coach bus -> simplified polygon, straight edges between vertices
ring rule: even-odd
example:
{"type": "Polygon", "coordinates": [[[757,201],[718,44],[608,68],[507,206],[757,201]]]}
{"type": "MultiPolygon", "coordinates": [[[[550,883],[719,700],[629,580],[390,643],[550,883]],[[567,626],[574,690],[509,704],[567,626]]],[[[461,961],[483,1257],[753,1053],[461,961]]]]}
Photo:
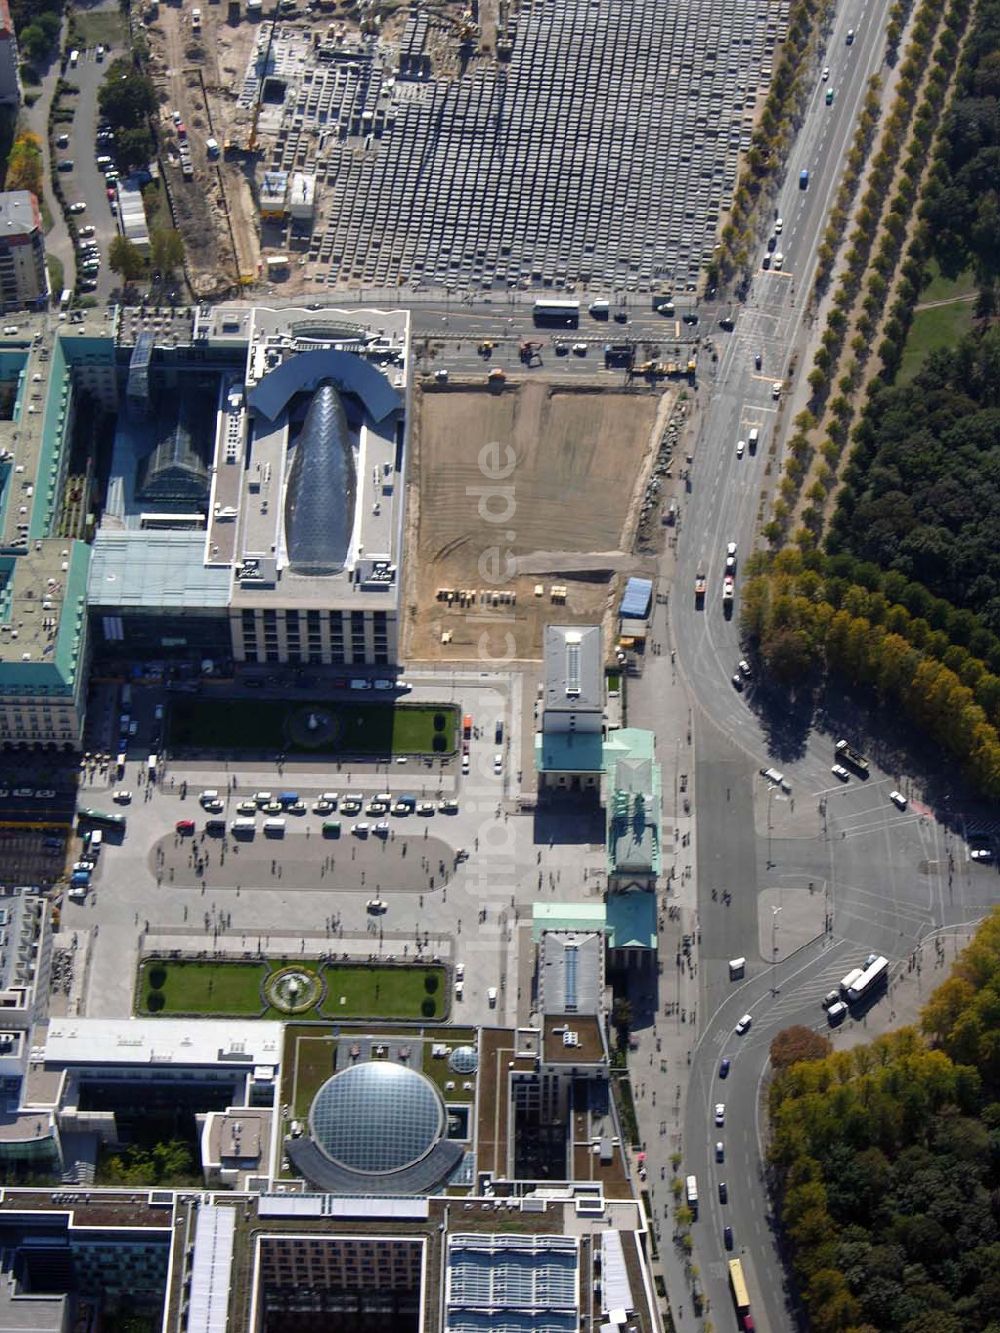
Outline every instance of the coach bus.
{"type": "Polygon", "coordinates": [[[850,1003],[855,1004],[875,993],[887,983],[889,964],[885,957],[880,956],[875,958],[848,990],[847,998],[850,1003]]]}
{"type": "Polygon", "coordinates": [[[733,1259],[728,1262],[730,1284],[735,1307],[742,1327],[745,1316],[749,1313],[750,1304],[740,1259],[733,1259]]]}
{"type": "Polygon", "coordinates": [[[533,304],[533,317],[535,325],[554,325],[574,328],[578,327],[580,311],[580,303],[576,301],[538,299],[533,304]]]}
{"type": "Polygon", "coordinates": [[[81,808],[77,812],[79,821],[92,823],[113,828],[125,829],[126,825],[126,817],[121,814],[104,813],[93,809],[81,808]]]}

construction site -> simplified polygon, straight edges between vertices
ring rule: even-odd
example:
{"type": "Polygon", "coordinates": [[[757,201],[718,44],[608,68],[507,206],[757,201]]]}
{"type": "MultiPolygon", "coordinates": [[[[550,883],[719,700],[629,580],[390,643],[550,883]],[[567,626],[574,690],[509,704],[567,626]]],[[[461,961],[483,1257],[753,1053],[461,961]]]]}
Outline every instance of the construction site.
{"type": "Polygon", "coordinates": [[[541,658],[543,626],[553,621],[595,623],[611,613],[619,580],[629,573],[652,568],[647,557],[633,554],[644,494],[648,493],[659,440],[677,395],[582,386],[574,389],[534,380],[506,385],[501,394],[483,386],[448,384],[417,392],[411,461],[404,656],[423,660],[462,661],[481,659],[484,633],[489,656],[508,652],[519,661],[541,658]]]}
{"type": "Polygon", "coordinates": [[[161,140],[175,209],[196,278],[206,293],[233,283],[268,284],[289,295],[328,288],[426,288],[472,294],[494,288],[594,288],[603,291],[694,290],[726,209],[785,20],[785,0],[756,0],[735,9],[719,0],[501,0],[407,4],[320,0],[251,0],[157,5],[154,0],[146,19],[151,72],[162,96],[161,140]]]}

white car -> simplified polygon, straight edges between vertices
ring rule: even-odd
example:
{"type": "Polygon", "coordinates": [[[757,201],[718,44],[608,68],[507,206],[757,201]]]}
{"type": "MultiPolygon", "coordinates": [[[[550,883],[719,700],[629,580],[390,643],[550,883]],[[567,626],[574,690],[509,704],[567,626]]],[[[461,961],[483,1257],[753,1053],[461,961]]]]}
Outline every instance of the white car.
{"type": "Polygon", "coordinates": [[[385,912],[387,908],[386,901],[377,898],[367,900],[366,908],[369,913],[376,914],[381,914],[385,912]]]}
{"type": "Polygon", "coordinates": [[[735,557],[737,553],[737,546],[736,542],[730,541],[727,545],[726,551],[727,557],[735,557]]]}
{"type": "Polygon", "coordinates": [[[780,216],[775,220],[774,230],[776,234],[780,234],[783,229],[783,220],[780,216]]]}
{"type": "Polygon", "coordinates": [[[367,837],[370,830],[370,825],[366,822],[360,822],[352,825],[352,834],[359,837],[367,837]]]}
{"type": "Polygon", "coordinates": [[[461,770],[463,774],[468,774],[470,771],[470,758],[468,754],[463,754],[461,762],[461,770]]]}
{"type": "Polygon", "coordinates": [[[824,67],[822,71],[822,79],[825,83],[829,79],[830,71],[830,67],[824,67]]]}
{"type": "Polygon", "coordinates": [[[495,1008],[497,1003],[497,989],[494,987],[488,987],[487,996],[490,1008],[495,1008]]]}
{"type": "Polygon", "coordinates": [[[737,664],[737,668],[741,676],[745,679],[750,679],[752,676],[752,670],[749,664],[745,659],[740,659],[737,664]]]}
{"type": "Polygon", "coordinates": [[[831,768],[831,774],[843,782],[847,782],[850,778],[850,772],[840,764],[834,764],[831,768]]]}
{"type": "Polygon", "coordinates": [[[332,812],[334,808],[331,802],[324,800],[317,800],[313,806],[313,812],[317,814],[326,814],[332,812]]]}
{"type": "Polygon", "coordinates": [[[582,341],[577,343],[573,344],[572,350],[574,354],[581,357],[587,355],[588,345],[582,341]]]}
{"type": "Polygon", "coordinates": [[[745,448],[745,441],[741,439],[737,441],[736,450],[736,456],[741,459],[744,456],[745,448]]]}
{"type": "Polygon", "coordinates": [[[743,1035],[748,1031],[752,1024],[752,1015],[746,1012],[738,1022],[735,1028],[736,1034],[743,1035]]]}
{"type": "Polygon", "coordinates": [[[89,860],[82,860],[74,863],[72,868],[74,872],[91,874],[96,867],[96,863],[89,860]]]}
{"type": "Polygon", "coordinates": [[[494,772],[497,776],[502,773],[503,763],[503,755],[498,753],[494,756],[493,767],[494,772]]]}
{"type": "Polygon", "coordinates": [[[780,399],[782,390],[782,382],[778,381],[772,382],[771,393],[772,399],[776,401],[780,399]]]}
{"type": "Polygon", "coordinates": [[[462,981],[464,978],[464,963],[459,962],[455,964],[454,972],[456,981],[462,981]]]}
{"type": "Polygon", "coordinates": [[[715,1105],[714,1114],[714,1122],[717,1128],[724,1126],[725,1120],[725,1104],[721,1103],[715,1105]]]}
{"type": "Polygon", "coordinates": [[[908,802],[906,797],[896,789],[889,793],[889,799],[901,810],[906,810],[908,802]]]}
{"type": "Polygon", "coordinates": [[[82,239],[86,239],[95,236],[95,227],[88,224],[78,229],[78,236],[82,239]]]}
{"type": "Polygon", "coordinates": [[[383,820],[378,822],[374,826],[374,830],[375,834],[381,837],[388,837],[390,830],[390,826],[388,821],[383,820]]]}
{"type": "Polygon", "coordinates": [[[132,792],[127,790],[118,790],[113,793],[113,801],[120,804],[129,804],[132,800],[132,792]]]}
{"type": "Polygon", "coordinates": [[[82,214],[87,208],[86,202],[82,201],[76,201],[68,206],[68,212],[72,214],[82,214]]]}

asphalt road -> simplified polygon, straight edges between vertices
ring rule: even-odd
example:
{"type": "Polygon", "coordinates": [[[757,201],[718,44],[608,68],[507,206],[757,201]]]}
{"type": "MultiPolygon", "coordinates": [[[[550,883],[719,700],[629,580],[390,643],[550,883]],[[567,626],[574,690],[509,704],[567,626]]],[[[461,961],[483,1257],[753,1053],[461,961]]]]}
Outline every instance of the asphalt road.
{"type": "MultiPolygon", "coordinates": [[[[883,774],[842,786],[830,773],[834,738],[812,734],[794,763],[774,758],[748,693],[737,693],[731,682],[739,656],[739,576],[733,615],[724,614],[721,589],[727,542],[735,541],[741,563],[753,548],[778,471],[775,437],[803,400],[786,386],[776,402],[770,386],[803,364],[806,335],[802,305],[813,278],[817,249],[869,76],[880,66],[885,7],[854,1],[839,10],[775,208],[784,223],[775,245],[785,255],[782,272],[759,269],[731,334],[718,333],[719,361],[711,370],[692,449],[691,490],[683,507],[670,614],[671,641],[695,707],[695,807],[697,822],[700,1035],[694,1049],[683,1136],[685,1170],[699,1175],[701,1211],[694,1228],[695,1254],[717,1329],[736,1328],[721,1233],[730,1224],[744,1264],[756,1326],[774,1332],[792,1327],[762,1174],[759,1096],[771,1039],[780,1028],[799,1022],[826,1029],[820,998],[873,949],[901,961],[934,926],[968,913],[983,884],[949,885],[949,837],[918,804],[902,815],[887,799],[892,782],[883,774]],[[823,895],[816,940],[794,951],[782,945],[782,918],[766,910],[802,893],[805,884],[823,895]],[[756,770],[772,761],[788,775],[792,795],[769,789],[756,770]],[[735,446],[756,425],[761,435],[757,452],[738,459],[735,446]],[[747,980],[731,983],[726,960],[748,957],[747,980]],[[697,572],[707,575],[708,591],[703,611],[693,604],[697,572]],[[749,1034],[737,1038],[733,1027],[745,1011],[755,1019],[749,1034]],[[715,1102],[727,1104],[724,1130],[712,1124],[715,1102]],[[732,1056],[732,1073],[724,1083],[717,1075],[721,1056],[732,1056]],[[719,1203],[718,1181],[727,1182],[729,1202],[719,1203]],[[724,1142],[725,1162],[715,1162],[714,1143],[724,1142]],[[810,171],[808,189],[799,188],[802,169],[810,171]],[[831,67],[828,83],[819,76],[823,63],[831,67]],[[834,105],[826,106],[826,88],[834,89],[834,105]]],[[[767,252],[767,232],[760,237],[760,256],[767,252]]]]}

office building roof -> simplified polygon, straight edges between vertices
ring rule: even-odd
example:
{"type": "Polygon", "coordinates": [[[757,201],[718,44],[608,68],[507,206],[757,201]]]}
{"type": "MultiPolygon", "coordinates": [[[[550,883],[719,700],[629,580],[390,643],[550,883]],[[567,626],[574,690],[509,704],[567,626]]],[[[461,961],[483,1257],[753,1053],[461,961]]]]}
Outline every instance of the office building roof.
{"type": "Polygon", "coordinates": [[[604,701],[602,668],[603,662],[600,626],[548,626],[545,631],[544,644],[545,677],[544,692],[545,711],[602,711],[604,701]]]}
{"type": "Polygon", "coordinates": [[[118,531],[100,528],[93,545],[88,592],[89,604],[103,609],[147,607],[151,610],[188,607],[223,608],[228,604],[232,575],[229,567],[205,564],[206,537],[203,531],[132,530],[118,531]]]}
{"type": "Polygon", "coordinates": [[[280,1064],[283,1028],[281,1023],[257,1020],[249,1021],[204,1019],[194,1022],[184,1019],[95,1019],[74,1017],[50,1019],[45,1045],[45,1062],[63,1064],[121,1064],[217,1066],[239,1068],[274,1067],[280,1064]]]}
{"type": "Polygon", "coordinates": [[[34,194],[26,190],[0,192],[0,238],[11,235],[29,235],[41,227],[41,217],[37,198],[34,194]]]}
{"type": "Polygon", "coordinates": [[[496,1233],[453,1234],[448,1239],[446,1289],[446,1328],[449,1333],[482,1333],[501,1330],[505,1333],[571,1333],[579,1327],[579,1242],[572,1236],[515,1235],[500,1231],[496,1233]]]}
{"type": "Polygon", "coordinates": [[[539,986],[540,1006],[543,1014],[596,1014],[600,1009],[603,980],[602,968],[604,948],[603,931],[554,931],[543,933],[539,955],[539,986]]]}

